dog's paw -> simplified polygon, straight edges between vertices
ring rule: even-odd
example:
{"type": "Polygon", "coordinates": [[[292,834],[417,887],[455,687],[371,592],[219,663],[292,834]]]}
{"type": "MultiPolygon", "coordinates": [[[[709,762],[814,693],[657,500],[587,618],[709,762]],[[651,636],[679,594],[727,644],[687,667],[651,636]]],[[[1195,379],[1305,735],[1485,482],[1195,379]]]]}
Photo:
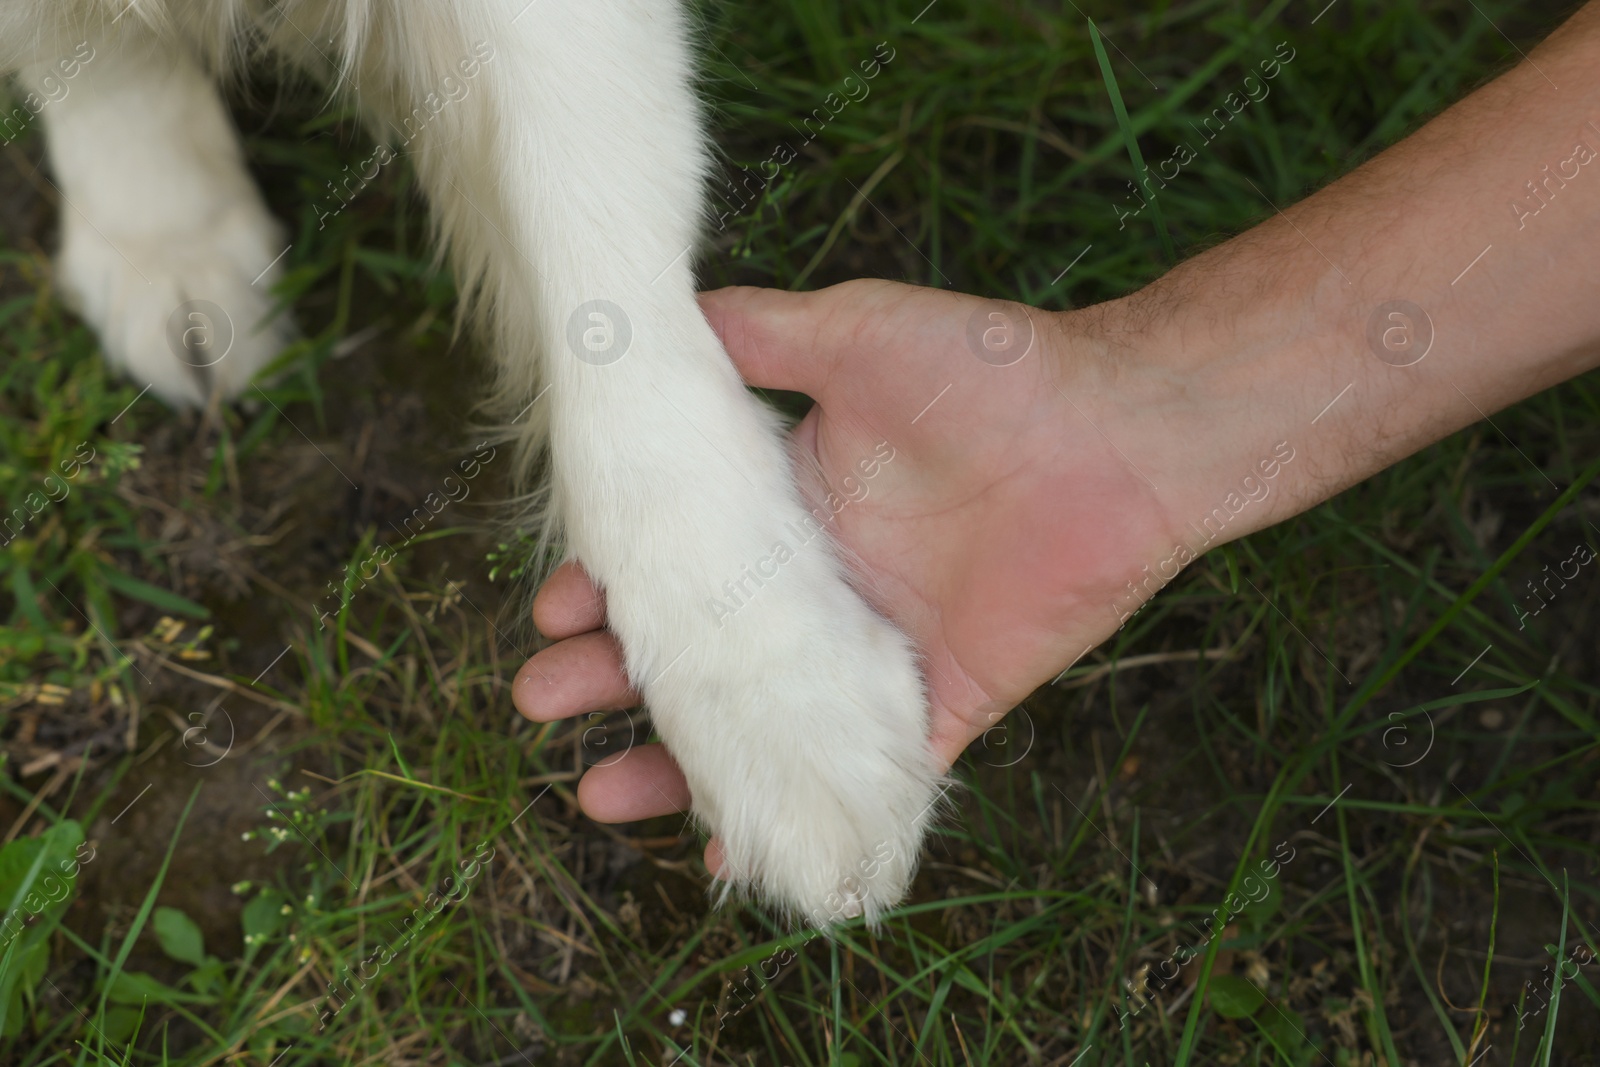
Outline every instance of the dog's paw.
{"type": "Polygon", "coordinates": [[[828,566],[807,575],[783,574],[732,611],[724,598],[715,625],[683,648],[680,662],[652,665],[660,677],[645,675],[643,688],[658,727],[690,784],[694,812],[722,844],[724,890],[757,896],[791,918],[819,927],[863,915],[872,924],[905,896],[916,869],[924,831],[935,816],[945,779],[926,742],[926,701],[912,651],[900,632],[870,610],[828,566]]]}
{"type": "Polygon", "coordinates": [[[274,259],[285,249],[278,226],[258,203],[246,200],[224,207],[185,228],[155,232],[135,226],[94,226],[68,209],[63,216],[63,241],[56,271],[63,297],[96,331],[109,364],[175,407],[204,406],[215,394],[226,400],[237,396],[294,336],[287,314],[275,314],[271,286],[280,273],[281,262],[274,259]]]}

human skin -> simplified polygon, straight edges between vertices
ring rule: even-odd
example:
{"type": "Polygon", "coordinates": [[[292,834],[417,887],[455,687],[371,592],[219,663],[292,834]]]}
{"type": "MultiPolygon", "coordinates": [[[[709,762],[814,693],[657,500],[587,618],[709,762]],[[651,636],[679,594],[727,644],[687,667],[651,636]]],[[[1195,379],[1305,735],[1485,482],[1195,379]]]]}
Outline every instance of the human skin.
{"type": "MultiPolygon", "coordinates": [[[[701,306],[749,384],[806,393],[816,401],[794,438],[835,488],[886,440],[895,454],[830,524],[870,601],[916,642],[929,691],[929,744],[947,765],[1033,690],[1112,634],[1182,563],[1177,544],[1208,549],[1294,516],[1461,427],[1600,363],[1600,120],[1600,5],[1590,3],[1517,66],[1358,169],[1294,206],[1264,203],[1262,224],[1185,262],[1141,291],[1090,309],[1027,312],[1037,339],[1026,357],[1004,368],[978,359],[968,340],[968,320],[1006,305],[961,294],[882,281],[851,282],[809,294],[736,287],[704,295],[701,306]],[[1195,528],[1286,443],[1295,454],[1207,545],[1195,528]],[[1401,299],[1421,308],[1426,318],[1389,319],[1380,306],[1401,299]],[[1388,347],[1381,359],[1367,339],[1374,318],[1388,347]],[[1429,335],[1426,357],[1403,367],[1429,335]]],[[[553,641],[519,671],[512,699],[523,716],[541,722],[636,705],[615,641],[604,629],[604,600],[574,563],[554,572],[534,601],[535,626],[553,641]]],[[[688,787],[663,747],[649,744],[588,771],[577,791],[584,812],[602,822],[632,821],[688,808],[688,787]]],[[[706,862],[714,872],[720,859],[713,841],[706,862]]]]}

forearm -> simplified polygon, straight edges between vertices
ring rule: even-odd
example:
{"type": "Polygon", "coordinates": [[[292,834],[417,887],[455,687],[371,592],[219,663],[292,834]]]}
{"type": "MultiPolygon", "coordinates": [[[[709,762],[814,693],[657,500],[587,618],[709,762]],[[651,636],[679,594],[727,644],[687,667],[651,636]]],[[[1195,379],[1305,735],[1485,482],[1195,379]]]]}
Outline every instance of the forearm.
{"type": "Polygon", "coordinates": [[[1356,171],[1250,231],[1187,262],[1153,285],[1106,308],[1097,321],[1106,328],[1104,354],[1120,377],[1144,381],[1152,398],[1177,382],[1183,395],[1172,416],[1190,421],[1196,439],[1198,471],[1149,456],[1150,478],[1179,514],[1202,514],[1280,441],[1289,441],[1297,459],[1280,470],[1267,499],[1240,512],[1224,541],[1297,513],[1484,415],[1600,364],[1600,101],[1600,9],[1591,4],[1515,68],[1356,171]],[[1389,306],[1403,300],[1421,310],[1389,306]]]}

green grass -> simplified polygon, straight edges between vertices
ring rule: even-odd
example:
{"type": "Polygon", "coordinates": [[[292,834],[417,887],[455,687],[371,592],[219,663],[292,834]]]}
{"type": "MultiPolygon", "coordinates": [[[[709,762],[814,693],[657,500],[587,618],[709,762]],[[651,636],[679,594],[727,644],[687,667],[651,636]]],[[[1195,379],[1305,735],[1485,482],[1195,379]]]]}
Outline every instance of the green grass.
{"type": "MultiPolygon", "coordinates": [[[[957,764],[971,788],[932,843],[911,899],[877,935],[847,924],[832,943],[780,930],[757,908],[710,909],[697,839],[680,818],[601,828],[576,811],[580,767],[649,735],[638,711],[537,728],[511,712],[507,687],[523,656],[507,572],[519,561],[482,532],[506,462],[490,460],[477,490],[366,578],[374,546],[405,542],[395,526],[472,448],[470,346],[451,342],[454,288],[430,263],[406,168],[394,165],[323,229],[311,208],[327,180],[370,151],[349,114],[319,115],[315,92],[267,87],[237,105],[250,156],[294,239],[284,291],[306,333],[261,402],[204,419],[176,416],[103,370],[92,335],[56,303],[48,269],[49,187],[23,179],[38,140],[5,149],[0,250],[0,486],[14,509],[85,442],[96,456],[0,555],[11,606],[0,630],[0,903],[28,919],[0,962],[0,1058],[15,1064],[413,1063],[698,1064],[1298,1064],[1585,1063],[1600,1036],[1600,970],[1539,986],[1565,960],[1600,950],[1600,675],[1594,578],[1580,578],[1522,631],[1512,605],[1540,569],[1600,540],[1600,379],[1587,375],[1473,426],[1293,521],[1211,554],[957,764]],[[60,900],[41,897],[50,865],[77,862],[60,900]]],[[[1408,3],[1157,4],[1150,10],[938,0],[935,5],[789,0],[779,5],[703,5],[707,92],[730,174],[791,143],[799,156],[716,236],[704,280],[809,287],[874,274],[1067,308],[1129,292],[1182,254],[1216,243],[1366,159],[1517,58],[1497,26],[1525,49],[1559,21],[1558,7],[1408,3]],[[1281,41],[1294,50],[1262,101],[1251,104],[1137,216],[1137,161],[1160,160],[1281,41]],[[883,43],[894,56],[808,146],[793,128],[883,43]]]]}

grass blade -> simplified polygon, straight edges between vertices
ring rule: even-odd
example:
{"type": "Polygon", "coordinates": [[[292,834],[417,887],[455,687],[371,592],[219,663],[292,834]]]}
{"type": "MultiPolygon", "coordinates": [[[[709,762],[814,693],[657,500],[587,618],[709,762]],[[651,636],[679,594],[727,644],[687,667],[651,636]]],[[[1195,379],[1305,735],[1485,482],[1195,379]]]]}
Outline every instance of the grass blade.
{"type": "MultiPolygon", "coordinates": [[[[109,972],[103,980],[100,999],[96,1014],[97,1019],[104,1020],[106,1003],[111,987],[121,973],[134,945],[153,911],[156,898],[163,884],[183,828],[204,783],[199,781],[195,786],[176,823],[161,865],[123,942],[109,972]]],[[[100,1052],[104,1058],[104,1047],[100,1052]]]]}
{"type": "Polygon", "coordinates": [[[1149,198],[1148,202],[1169,264],[1175,264],[1178,258],[1157,197],[1144,178],[1147,171],[1118,86],[1099,32],[1093,20],[1089,18],[1088,26],[1096,57],[1127,152],[1134,169],[1135,183],[1149,198]]]}
{"type": "Polygon", "coordinates": [[[1566,949],[1567,933],[1570,911],[1570,897],[1566,871],[1563,869],[1562,901],[1563,907],[1560,937],[1555,947],[1555,961],[1551,994],[1546,1017],[1546,1024],[1536,1061],[1544,1067],[1549,1067],[1554,1049],[1555,1036],[1563,981],[1562,967],[1566,960],[1566,949]]]}
{"type": "Polygon", "coordinates": [[[1477,1008],[1478,1012],[1471,1040],[1462,1062],[1469,1063],[1476,1058],[1478,1045],[1486,1033],[1489,1025],[1489,1018],[1486,1008],[1490,974],[1495,952],[1500,896],[1498,849],[1492,849],[1493,881],[1493,908],[1491,914],[1489,938],[1477,1008]]]}

